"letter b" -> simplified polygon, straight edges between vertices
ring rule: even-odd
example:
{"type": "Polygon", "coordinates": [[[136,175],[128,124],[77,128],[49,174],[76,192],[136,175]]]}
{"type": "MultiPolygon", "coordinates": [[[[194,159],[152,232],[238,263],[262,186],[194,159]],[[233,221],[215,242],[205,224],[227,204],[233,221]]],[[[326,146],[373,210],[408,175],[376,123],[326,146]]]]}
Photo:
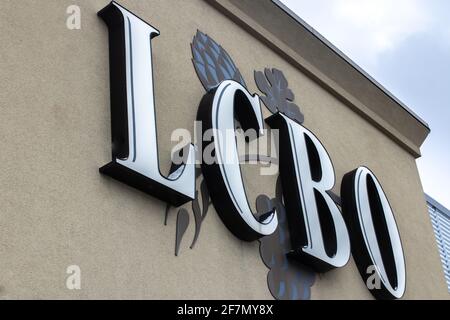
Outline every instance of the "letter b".
{"type": "Polygon", "coordinates": [[[280,170],[283,189],[283,193],[288,219],[293,250],[289,256],[309,265],[319,272],[325,272],[332,269],[345,266],[350,258],[350,240],[345,222],[338,208],[327,192],[332,189],[335,183],[334,169],[330,158],[322,144],[310,131],[281,113],[277,113],[266,120],[272,128],[280,130],[280,170]]]}

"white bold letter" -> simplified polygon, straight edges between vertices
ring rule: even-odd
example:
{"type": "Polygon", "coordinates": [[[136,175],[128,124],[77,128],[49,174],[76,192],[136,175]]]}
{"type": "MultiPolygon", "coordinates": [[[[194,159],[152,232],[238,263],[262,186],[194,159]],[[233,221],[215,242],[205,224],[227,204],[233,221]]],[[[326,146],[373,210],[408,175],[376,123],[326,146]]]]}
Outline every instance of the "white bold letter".
{"type": "Polygon", "coordinates": [[[112,119],[113,161],[109,164],[101,168],[101,172],[172,204],[178,206],[193,199],[195,195],[195,156],[193,144],[186,150],[186,163],[172,167],[171,173],[168,178],[162,176],[159,169],[154,95],[151,39],[160,34],[157,30],[127,10],[113,1],[98,14],[105,21],[109,28],[110,50],[111,100],[112,119]]]}
{"type": "MultiPolygon", "coordinates": [[[[243,182],[239,161],[238,150],[235,135],[230,133],[235,133],[235,118],[239,120],[244,130],[253,129],[260,134],[263,128],[263,118],[261,110],[259,96],[251,96],[243,86],[235,81],[228,80],[222,82],[218,87],[208,92],[202,100],[198,113],[198,120],[202,122],[203,132],[212,130],[215,159],[214,163],[202,161],[202,169],[215,209],[229,230],[239,238],[245,241],[252,241],[273,233],[279,225],[275,209],[258,218],[254,216],[248,202],[243,182]]],[[[203,143],[204,150],[208,150],[208,146],[203,143]]]]}
{"type": "Polygon", "coordinates": [[[322,144],[310,131],[281,113],[277,113],[266,120],[272,128],[280,130],[280,170],[283,189],[283,194],[288,218],[293,251],[290,255],[321,272],[345,266],[350,257],[350,241],[345,222],[338,208],[327,192],[333,188],[335,181],[334,169],[328,154],[322,144]]]}
{"type": "Polygon", "coordinates": [[[380,184],[374,174],[368,168],[362,167],[344,176],[341,194],[344,214],[351,233],[352,252],[360,273],[366,283],[369,277],[366,271],[369,266],[373,265],[377,276],[381,281],[381,288],[368,288],[376,298],[385,299],[397,299],[403,297],[406,287],[406,269],[402,246],[396,222],[389,202],[380,184]]]}

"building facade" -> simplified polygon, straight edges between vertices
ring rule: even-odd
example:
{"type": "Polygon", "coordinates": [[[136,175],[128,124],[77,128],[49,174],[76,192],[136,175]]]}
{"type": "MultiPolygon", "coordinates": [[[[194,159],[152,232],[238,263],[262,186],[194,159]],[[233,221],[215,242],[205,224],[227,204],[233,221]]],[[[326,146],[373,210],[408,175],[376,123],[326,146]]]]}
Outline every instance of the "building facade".
{"type": "Polygon", "coordinates": [[[426,197],[428,210],[432,223],[436,238],[436,240],[443,267],[445,279],[450,293],[450,211],[444,207],[439,203],[431,197],[427,195],[426,197]]]}
{"type": "MultiPolygon", "coordinates": [[[[111,35],[116,25],[108,10],[96,15],[110,3],[103,0],[67,1],[15,1],[3,0],[0,9],[2,78],[0,101],[3,114],[0,118],[2,168],[0,172],[2,209],[0,215],[0,298],[7,299],[300,299],[373,299],[353,254],[346,266],[319,273],[308,265],[292,262],[286,255],[292,248],[281,228],[289,229],[283,212],[287,183],[279,189],[279,174],[260,175],[270,160],[241,164],[245,195],[253,212],[266,213],[274,206],[278,208],[278,229],[271,235],[252,241],[242,241],[229,231],[218,211],[222,210],[217,192],[211,199],[216,184],[197,173],[194,199],[180,206],[168,204],[165,195],[153,196],[118,181],[109,174],[99,174],[120,146],[116,143],[114,106],[121,98],[115,95],[121,88],[112,75],[121,75],[110,48],[123,45],[127,53],[136,45],[123,39],[134,40],[132,20],[120,39],[111,35]]],[[[449,299],[416,164],[422,145],[430,131],[427,124],[302,21],[275,1],[263,0],[122,0],[119,5],[160,32],[151,36],[151,70],[136,70],[144,75],[153,71],[153,86],[141,91],[154,97],[158,148],[156,157],[161,172],[166,176],[171,172],[171,153],[176,143],[171,141],[173,131],[182,128],[194,135],[199,106],[207,93],[223,80],[234,80],[233,85],[242,85],[260,104],[265,120],[278,112],[300,123],[318,139],[331,160],[336,182],[328,194],[340,207],[342,203],[341,182],[346,174],[360,167],[370,168],[382,186],[394,214],[404,258],[406,287],[402,299],[449,299]]]]}

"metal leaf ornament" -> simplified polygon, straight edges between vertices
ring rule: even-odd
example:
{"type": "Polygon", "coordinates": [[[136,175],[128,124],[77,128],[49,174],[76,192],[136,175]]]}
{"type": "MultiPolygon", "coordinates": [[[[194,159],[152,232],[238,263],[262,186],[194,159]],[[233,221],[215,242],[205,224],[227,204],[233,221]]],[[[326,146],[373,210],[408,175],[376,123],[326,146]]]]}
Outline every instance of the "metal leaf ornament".
{"type": "MultiPolygon", "coordinates": [[[[191,211],[194,217],[195,225],[195,232],[194,237],[190,246],[190,249],[194,249],[200,235],[202,225],[206,217],[211,204],[209,193],[204,179],[201,179],[199,190],[196,190],[196,197],[191,203],[191,210],[188,210],[184,208],[179,208],[177,216],[177,224],[175,244],[175,255],[179,256],[181,242],[185,234],[190,222],[189,217],[191,211]]],[[[164,225],[167,226],[170,213],[174,207],[167,203],[165,213],[164,225]]],[[[196,179],[201,178],[200,170],[196,170],[196,179]]]]}
{"type": "Polygon", "coordinates": [[[259,71],[255,71],[255,80],[259,90],[266,95],[261,97],[261,99],[268,109],[273,113],[280,112],[301,124],[304,122],[304,116],[297,105],[293,102],[295,97],[292,91],[288,86],[288,82],[282,71],[274,68],[272,69],[266,68],[264,72],[259,71]]]}
{"type": "Polygon", "coordinates": [[[200,190],[202,201],[202,206],[200,209],[199,192],[200,191],[196,191],[196,196],[192,204],[192,211],[194,215],[195,221],[195,233],[194,238],[190,247],[192,249],[194,248],[200,234],[202,224],[205,219],[209,209],[210,203],[210,199],[209,192],[206,185],[206,181],[203,179],[200,185],[200,190]]]}
{"type": "Polygon", "coordinates": [[[178,211],[177,219],[176,236],[175,251],[175,255],[178,256],[182,239],[189,225],[189,214],[186,209],[183,208],[178,211]]]}
{"type": "Polygon", "coordinates": [[[197,33],[194,37],[191,46],[194,67],[200,80],[206,91],[208,91],[218,86],[222,81],[229,80],[234,80],[246,87],[245,82],[239,71],[226,51],[211,38],[200,31],[197,31],[197,33]]]}
{"type": "Polygon", "coordinates": [[[277,195],[275,199],[270,199],[264,195],[259,196],[257,200],[257,210],[259,214],[270,211],[274,206],[277,211],[279,224],[277,230],[272,235],[264,237],[260,239],[260,251],[261,257],[264,263],[270,270],[267,277],[268,285],[270,291],[273,297],[278,300],[309,300],[311,296],[311,288],[315,282],[316,274],[310,269],[295,261],[291,261],[287,255],[292,249],[290,242],[290,235],[285,207],[283,206],[281,182],[278,178],[277,187],[277,195]]]}

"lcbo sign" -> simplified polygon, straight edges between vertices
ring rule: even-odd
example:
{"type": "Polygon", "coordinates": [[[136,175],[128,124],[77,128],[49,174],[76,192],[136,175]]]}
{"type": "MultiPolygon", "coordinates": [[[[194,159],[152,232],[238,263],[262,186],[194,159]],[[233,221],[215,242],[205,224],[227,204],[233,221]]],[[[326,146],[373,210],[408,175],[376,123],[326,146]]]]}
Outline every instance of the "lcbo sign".
{"type": "MultiPolygon", "coordinates": [[[[261,132],[264,127],[264,121],[273,129],[279,130],[280,141],[279,150],[281,182],[293,249],[289,257],[309,266],[319,273],[346,266],[352,253],[364,280],[368,279],[367,270],[372,265],[381,284],[380,288],[370,290],[375,297],[385,299],[401,298],[404,294],[406,283],[405,263],[401,241],[392,210],[380,184],[369,168],[361,167],[344,176],[341,189],[342,213],[329,194],[335,183],[335,174],[332,162],[325,148],[315,135],[279,107],[270,118],[263,119],[260,96],[249,94],[239,73],[232,74],[226,68],[221,71],[224,80],[211,87],[205,86],[208,91],[200,103],[197,119],[202,122],[202,131],[211,130],[215,161],[211,163],[202,162],[201,168],[215,209],[228,229],[238,238],[245,241],[252,241],[273,234],[279,226],[276,209],[258,216],[252,210],[247,199],[238,158],[238,150],[236,144],[225,143],[221,137],[224,132],[235,129],[235,120],[239,120],[242,128],[261,132]]],[[[180,206],[195,199],[195,147],[191,145],[185,148],[184,163],[173,166],[169,177],[162,176],[159,169],[154,94],[153,90],[152,39],[160,34],[157,30],[118,4],[113,2],[98,13],[109,27],[112,128],[112,162],[101,168],[101,172],[176,206],[180,206]]],[[[199,76],[205,79],[214,78],[207,63],[198,67],[199,76]]],[[[232,65],[224,55],[224,65],[232,65]]],[[[271,103],[263,100],[267,106],[271,103]]],[[[195,54],[201,54],[193,49],[195,54]]]]}

